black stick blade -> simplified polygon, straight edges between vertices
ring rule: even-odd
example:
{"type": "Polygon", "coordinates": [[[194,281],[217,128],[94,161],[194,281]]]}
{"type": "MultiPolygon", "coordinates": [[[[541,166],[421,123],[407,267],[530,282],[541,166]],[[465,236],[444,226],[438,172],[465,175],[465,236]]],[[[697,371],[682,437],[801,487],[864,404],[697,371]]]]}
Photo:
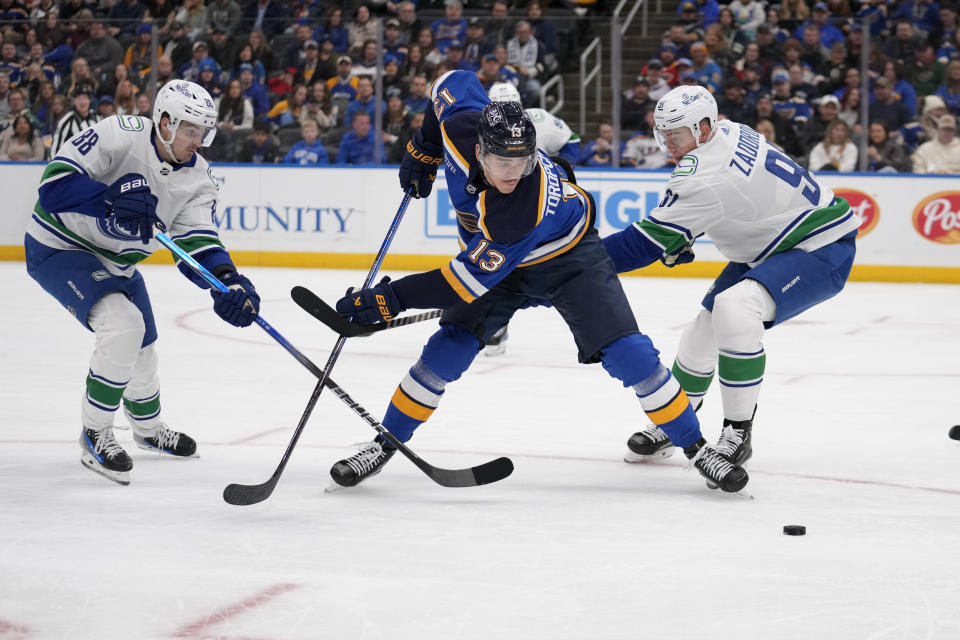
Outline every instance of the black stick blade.
{"type": "Polygon", "coordinates": [[[257,485],[230,484],[224,489],[223,494],[224,501],[232,505],[241,506],[247,506],[259,503],[270,497],[277,483],[277,478],[273,477],[265,483],[257,485]]]}
{"type": "Polygon", "coordinates": [[[451,488],[478,486],[493,483],[508,477],[514,471],[513,462],[508,458],[502,457],[478,466],[467,469],[452,470],[435,467],[426,464],[422,466],[418,464],[433,480],[442,486],[451,488]]]}

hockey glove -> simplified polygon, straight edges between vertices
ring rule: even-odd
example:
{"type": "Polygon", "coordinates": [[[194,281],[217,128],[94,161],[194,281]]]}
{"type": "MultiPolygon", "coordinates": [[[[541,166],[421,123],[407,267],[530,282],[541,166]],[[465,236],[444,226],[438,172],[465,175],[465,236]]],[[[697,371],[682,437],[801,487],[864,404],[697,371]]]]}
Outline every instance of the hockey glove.
{"type": "Polygon", "coordinates": [[[114,216],[117,227],[134,236],[139,236],[143,244],[148,244],[152,238],[154,226],[159,225],[161,229],[165,229],[156,212],[158,200],[151,192],[146,180],[141,174],[128,173],[117,180],[107,188],[104,198],[108,217],[114,216]]]}
{"type": "Polygon", "coordinates": [[[355,292],[352,287],[347,290],[346,295],[337,302],[336,309],[342,316],[352,317],[354,322],[369,324],[390,320],[405,309],[398,300],[391,286],[389,277],[384,277],[378,284],[371,288],[355,292]]]}
{"type": "Polygon", "coordinates": [[[691,247],[685,245],[684,247],[679,250],[672,253],[663,255],[660,259],[663,264],[671,268],[679,264],[684,264],[692,262],[695,257],[695,255],[691,247]]]}
{"type": "Polygon", "coordinates": [[[222,293],[216,290],[211,291],[214,310],[219,317],[230,324],[237,327],[246,327],[252,323],[255,315],[259,312],[260,297],[249,279],[235,271],[231,271],[221,276],[221,280],[230,290],[226,293],[222,293]]]}
{"type": "Polygon", "coordinates": [[[413,197],[424,198],[430,194],[439,166],[443,159],[443,148],[431,142],[425,141],[422,136],[422,131],[418,130],[412,139],[407,143],[406,152],[401,161],[399,172],[400,187],[406,192],[413,187],[413,197]]]}

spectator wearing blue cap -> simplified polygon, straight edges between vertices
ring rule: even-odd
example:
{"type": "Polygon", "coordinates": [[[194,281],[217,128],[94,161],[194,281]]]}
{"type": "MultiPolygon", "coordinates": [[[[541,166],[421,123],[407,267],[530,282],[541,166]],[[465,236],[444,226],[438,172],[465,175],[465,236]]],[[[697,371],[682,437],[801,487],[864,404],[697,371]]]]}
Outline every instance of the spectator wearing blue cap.
{"type": "Polygon", "coordinates": [[[386,161],[386,156],[383,142],[375,139],[375,132],[371,124],[371,117],[366,111],[361,110],[355,113],[351,125],[351,130],[342,138],[337,155],[336,164],[343,165],[369,164],[375,162],[375,145],[380,147],[380,157],[382,161],[386,161]]]}
{"type": "Polygon", "coordinates": [[[223,94],[223,87],[220,81],[221,71],[218,65],[213,59],[208,57],[201,62],[199,68],[200,73],[197,82],[197,84],[204,88],[213,98],[217,98],[223,94]]]}
{"type": "Polygon", "coordinates": [[[644,79],[647,83],[649,96],[656,103],[671,89],[664,76],[664,66],[662,61],[658,58],[651,58],[646,65],[642,68],[641,73],[636,80],[644,79]]]}
{"type": "Polygon", "coordinates": [[[134,39],[147,8],[137,0],[117,0],[109,12],[110,25],[107,30],[110,36],[122,41],[134,39]]]}
{"type": "Polygon", "coordinates": [[[106,118],[116,114],[116,107],[115,102],[112,96],[106,95],[100,98],[98,102],[98,112],[101,118],[106,118]]]}
{"type": "Polygon", "coordinates": [[[502,82],[508,82],[514,85],[515,87],[519,85],[520,80],[518,75],[510,67],[502,65],[501,58],[495,51],[501,50],[505,55],[505,49],[502,45],[498,45],[493,52],[485,55],[482,62],[480,70],[477,75],[484,91],[488,91],[494,84],[502,82]]]}
{"type": "Polygon", "coordinates": [[[803,39],[803,32],[806,27],[813,25],[818,29],[818,38],[824,49],[829,50],[832,45],[836,42],[844,42],[845,36],[843,32],[836,26],[830,22],[831,13],[826,3],[819,1],[814,4],[812,13],[812,17],[804,21],[795,31],[793,35],[799,40],[803,39]]]}
{"type": "Polygon", "coordinates": [[[283,159],[282,163],[304,166],[316,166],[329,164],[329,157],[325,147],[319,140],[319,128],[315,120],[307,119],[302,121],[300,125],[302,138],[293,145],[283,159]]]}
{"type": "Polygon", "coordinates": [[[238,68],[240,81],[244,96],[250,99],[254,109],[255,116],[265,115],[269,109],[269,101],[265,87],[254,79],[254,71],[253,66],[247,63],[241,63],[238,68]]]}
{"type": "Polygon", "coordinates": [[[803,129],[812,114],[812,110],[810,106],[804,99],[793,96],[792,91],[790,73],[782,67],[778,67],[771,73],[771,78],[773,90],[771,97],[775,111],[780,114],[790,123],[794,130],[803,129]]]}
{"type": "Polygon", "coordinates": [[[463,46],[458,41],[450,45],[447,50],[446,57],[447,67],[451,70],[463,70],[475,73],[480,69],[471,63],[463,59],[463,46]]]}
{"type": "Polygon", "coordinates": [[[400,65],[396,58],[391,54],[385,54],[383,58],[384,64],[382,79],[382,83],[384,95],[391,91],[396,91],[404,99],[409,93],[409,85],[407,80],[400,72],[400,65]]]}

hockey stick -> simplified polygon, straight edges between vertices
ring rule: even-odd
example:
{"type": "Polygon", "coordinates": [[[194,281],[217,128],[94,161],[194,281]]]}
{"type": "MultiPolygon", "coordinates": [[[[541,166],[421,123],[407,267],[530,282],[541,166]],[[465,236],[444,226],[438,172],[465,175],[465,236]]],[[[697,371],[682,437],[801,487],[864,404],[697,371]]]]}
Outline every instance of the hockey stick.
{"type": "Polygon", "coordinates": [[[384,322],[367,325],[351,322],[345,318],[310,290],[300,286],[295,286],[291,291],[291,297],[297,304],[311,315],[340,335],[347,337],[363,337],[381,331],[437,318],[443,314],[442,310],[434,310],[417,314],[409,315],[384,322]]]}
{"type": "MultiPolygon", "coordinates": [[[[460,487],[475,486],[492,483],[508,477],[513,471],[512,460],[502,457],[475,467],[449,470],[433,466],[425,461],[401,442],[343,389],[327,376],[324,383],[333,393],[371,426],[386,440],[426,474],[439,484],[446,487],[460,487]]],[[[160,242],[180,258],[208,283],[221,292],[228,292],[228,288],[208,270],[177,246],[165,234],[159,233],[155,235],[160,242]]],[[[269,324],[258,315],[254,319],[268,334],[276,340],[307,369],[318,378],[322,379],[325,372],[287,341],[269,324]]],[[[236,490],[230,491],[230,487],[249,487],[245,485],[229,485],[224,492],[224,498],[229,504],[246,505],[261,501],[247,502],[243,501],[252,491],[236,490]]],[[[268,492],[261,500],[269,496],[268,492]]]]}

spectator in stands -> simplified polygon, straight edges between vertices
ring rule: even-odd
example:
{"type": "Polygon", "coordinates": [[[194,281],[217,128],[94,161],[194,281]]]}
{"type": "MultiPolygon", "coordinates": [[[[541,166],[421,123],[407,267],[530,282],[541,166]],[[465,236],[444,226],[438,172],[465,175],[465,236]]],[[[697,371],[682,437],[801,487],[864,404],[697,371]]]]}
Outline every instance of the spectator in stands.
{"type": "MultiPolygon", "coordinates": [[[[359,76],[357,86],[357,97],[347,105],[343,126],[352,127],[352,122],[357,113],[366,112],[370,117],[372,122],[375,115],[376,107],[376,100],[374,95],[372,79],[368,76],[359,76]]],[[[381,100],[381,113],[386,112],[386,106],[385,102],[381,100]]]]}
{"type": "Polygon", "coordinates": [[[244,63],[239,66],[239,79],[242,87],[244,95],[250,99],[253,105],[255,117],[266,114],[269,110],[269,100],[264,86],[254,80],[254,73],[253,68],[250,64],[244,63]]]}
{"type": "Polygon", "coordinates": [[[824,49],[828,50],[836,42],[843,42],[845,37],[842,31],[830,22],[830,12],[825,2],[817,1],[813,6],[812,18],[804,21],[800,27],[794,32],[794,37],[801,41],[804,37],[803,33],[807,26],[813,25],[817,27],[819,40],[824,49]]]}
{"type": "Polygon", "coordinates": [[[311,39],[307,41],[302,45],[304,50],[304,59],[296,68],[294,76],[294,81],[298,83],[309,84],[313,82],[315,75],[318,81],[323,81],[323,72],[320,66],[326,66],[329,70],[329,65],[321,65],[319,47],[317,41],[311,39]]]}
{"type": "Polygon", "coordinates": [[[440,52],[445,54],[448,46],[455,41],[461,43],[466,39],[467,21],[462,18],[463,5],[459,0],[444,0],[445,16],[443,20],[436,20],[430,25],[435,38],[435,45],[440,52]]]}
{"type": "Polygon", "coordinates": [[[110,117],[117,114],[117,110],[114,98],[108,95],[103,95],[97,102],[97,112],[101,119],[110,117]]]}
{"type": "Polygon", "coordinates": [[[405,77],[400,74],[400,67],[398,62],[392,54],[388,54],[384,56],[384,63],[382,81],[384,95],[392,89],[396,90],[400,94],[401,98],[405,98],[409,93],[409,85],[405,77]]]}
{"type": "Polygon", "coordinates": [[[790,91],[792,96],[804,101],[809,104],[814,100],[819,97],[819,92],[816,87],[809,83],[806,78],[807,75],[805,66],[800,63],[795,63],[788,66],[790,82],[790,91]]]}
{"type": "Polygon", "coordinates": [[[842,171],[847,172],[856,170],[858,154],[857,147],[851,140],[850,127],[842,119],[837,119],[829,125],[826,131],[825,138],[814,146],[810,153],[808,166],[811,171],[842,171]]]}
{"type": "Polygon", "coordinates": [[[634,83],[634,87],[627,97],[621,104],[621,128],[631,130],[638,130],[643,127],[646,113],[654,109],[657,103],[649,97],[649,85],[645,79],[639,79],[634,83]]]}
{"type": "Polygon", "coordinates": [[[423,26],[416,13],[416,7],[415,3],[408,0],[396,4],[396,18],[399,24],[399,34],[401,41],[407,44],[414,42],[423,26]]]}
{"type": "Polygon", "coordinates": [[[277,102],[270,110],[267,115],[268,120],[277,128],[292,126],[298,126],[300,121],[304,106],[307,102],[308,92],[307,87],[302,84],[297,84],[291,89],[286,98],[277,102]]]}
{"type": "Polygon", "coordinates": [[[954,115],[960,113],[960,60],[953,60],[947,66],[946,77],[944,82],[937,90],[934,94],[941,98],[954,115]]]}
{"type": "Polygon", "coordinates": [[[177,77],[173,70],[173,64],[171,58],[165,55],[158,58],[157,63],[157,87],[161,87],[169,81],[177,77]]]}
{"type": "Polygon", "coordinates": [[[187,64],[191,57],[193,44],[189,37],[186,35],[186,31],[182,24],[175,20],[171,24],[169,35],[169,39],[163,44],[165,55],[170,57],[174,71],[187,64]]]}
{"type": "Polygon", "coordinates": [[[380,22],[379,18],[372,17],[369,7],[364,4],[360,4],[356,9],[353,20],[347,26],[349,37],[350,55],[357,56],[361,54],[364,43],[369,40],[376,40],[377,36],[377,32],[380,22]]]}
{"type": "Polygon", "coordinates": [[[338,6],[333,5],[329,10],[323,28],[323,34],[314,33],[314,39],[328,38],[333,44],[334,51],[341,53],[345,53],[349,48],[349,33],[347,27],[343,24],[342,9],[338,6]]]}
{"type": "Polygon", "coordinates": [[[855,131],[859,132],[861,92],[859,87],[848,87],[843,90],[840,100],[840,110],[838,114],[838,118],[844,121],[855,131]]]}
{"type": "MultiPolygon", "coordinates": [[[[252,60],[260,62],[265,69],[274,69],[275,55],[268,41],[267,33],[261,30],[255,29],[248,34],[248,42],[252,49],[252,60]]],[[[280,23],[281,29],[285,25],[281,18],[280,23]]],[[[258,65],[254,64],[255,68],[258,65]]]]}
{"type": "Polygon", "coordinates": [[[759,119],[756,124],[755,129],[759,134],[763,135],[766,140],[776,148],[782,151],[782,149],[776,141],[776,132],[774,127],[770,120],[764,119],[759,119]]]}
{"type": "Polygon", "coordinates": [[[884,122],[889,130],[895,131],[912,121],[914,117],[907,106],[897,98],[893,91],[893,86],[890,80],[883,75],[874,81],[873,100],[869,107],[869,118],[871,122],[879,120],[884,122]]]}
{"type": "Polygon", "coordinates": [[[425,112],[430,105],[430,99],[428,95],[428,82],[426,76],[421,74],[414,77],[410,84],[409,95],[404,101],[404,109],[409,114],[425,112]]]}
{"type": "Polygon", "coordinates": [[[283,68],[296,67],[300,65],[303,61],[305,56],[305,42],[312,40],[316,40],[313,36],[313,31],[307,18],[300,18],[293,28],[295,39],[286,46],[282,53],[282,59],[281,63],[283,68]]]}
{"type": "Polygon", "coordinates": [[[692,73],[692,61],[688,58],[678,58],[674,65],[674,72],[676,75],[678,84],[681,84],[685,75],[690,74],[696,79],[696,75],[692,73]]]}
{"type": "Polygon", "coordinates": [[[828,126],[837,119],[840,111],[840,103],[837,97],[832,94],[828,94],[820,98],[816,112],[808,121],[803,132],[802,141],[804,147],[810,149],[816,144],[823,140],[828,126]]]}
{"type": "Polygon", "coordinates": [[[722,28],[719,23],[715,23],[706,29],[704,38],[704,42],[708,50],[708,55],[719,67],[722,73],[721,77],[725,78],[730,74],[734,63],[742,54],[735,54],[730,48],[723,36],[722,28]]]}
{"type": "Polygon", "coordinates": [[[495,0],[491,6],[490,12],[490,16],[484,24],[484,32],[491,43],[498,44],[504,43],[514,34],[514,26],[513,22],[509,17],[509,3],[505,0],[495,0]]]}
{"type": "Polygon", "coordinates": [[[67,41],[68,33],[66,29],[61,22],[59,14],[54,10],[46,15],[44,19],[39,22],[36,27],[38,40],[42,43],[47,50],[52,50],[63,44],[67,41]]]}
{"type": "Polygon", "coordinates": [[[53,138],[51,146],[51,154],[54,155],[70,138],[99,121],[100,117],[91,107],[93,93],[91,89],[82,85],[76,89],[72,98],[72,110],[66,113],[58,123],[53,138]]]}
{"type": "Polygon", "coordinates": [[[843,85],[848,66],[846,57],[847,53],[844,43],[835,43],[831,48],[829,54],[829,59],[822,62],[820,66],[815,68],[817,75],[820,79],[817,83],[817,89],[820,94],[834,93],[840,90],[843,85]]]}
{"type": "MultiPolygon", "coordinates": [[[[219,29],[227,36],[231,38],[237,35],[240,28],[243,15],[243,11],[239,4],[234,0],[212,0],[207,7],[208,11],[208,22],[210,30],[210,34],[219,29]]],[[[222,60],[217,60],[225,69],[231,66],[222,60]]]]}
{"type": "Polygon", "coordinates": [[[190,39],[194,41],[201,38],[206,37],[208,26],[208,14],[207,9],[202,0],[183,0],[182,6],[175,16],[175,20],[184,25],[187,34],[190,39]]]}
{"type": "Polygon", "coordinates": [[[137,0],[117,0],[109,10],[110,25],[107,30],[110,36],[122,40],[134,39],[146,11],[146,7],[137,0]]]}
{"type": "Polygon", "coordinates": [[[309,83],[314,83],[318,81],[325,82],[336,75],[337,71],[336,59],[339,57],[334,50],[332,41],[326,38],[320,41],[320,49],[316,67],[309,83]]]}
{"type": "Polygon", "coordinates": [[[748,0],[744,2],[741,0],[734,0],[726,6],[735,18],[740,30],[746,33],[748,38],[752,38],[755,34],[758,27],[766,21],[765,3],[760,0],[748,0]]]}
{"type": "MultiPolygon", "coordinates": [[[[264,85],[266,81],[266,67],[264,63],[256,58],[253,45],[248,42],[241,45],[237,53],[233,70],[231,71],[230,78],[238,77],[240,72],[240,68],[244,65],[250,66],[253,72],[253,77],[256,84],[264,85]]],[[[206,52],[206,48],[204,44],[204,53],[206,52]]]]}
{"type": "Polygon", "coordinates": [[[402,98],[397,90],[386,91],[387,99],[387,106],[385,114],[383,115],[382,134],[383,142],[387,151],[388,157],[395,157],[397,154],[393,147],[400,140],[402,132],[407,126],[407,115],[404,109],[402,98]]]}
{"type": "Polygon", "coordinates": [[[377,41],[374,39],[369,39],[363,43],[358,58],[354,58],[353,69],[354,74],[360,76],[364,75],[373,78],[378,74],[378,60],[377,41]]]}
{"type": "Polygon", "coordinates": [[[911,172],[912,163],[900,144],[890,138],[888,130],[884,122],[879,120],[871,122],[869,132],[868,159],[867,170],[884,173],[911,172]]]}
{"type": "Polygon", "coordinates": [[[648,63],[643,77],[646,81],[648,86],[648,92],[650,99],[656,102],[660,100],[671,88],[663,76],[663,64],[659,58],[652,58],[648,63]]]}
{"type": "Polygon", "coordinates": [[[765,119],[771,122],[776,132],[776,138],[783,149],[792,157],[799,157],[804,155],[804,149],[800,146],[798,137],[788,118],[775,110],[772,97],[768,94],[759,94],[755,105],[757,120],[765,119]]]}
{"type": "Polygon", "coordinates": [[[755,108],[745,100],[745,92],[742,83],[734,78],[730,78],[725,84],[722,97],[717,100],[718,106],[718,112],[733,121],[743,123],[756,121],[756,115],[755,108]]]}
{"type": "MultiPolygon", "coordinates": [[[[52,103],[53,98],[56,94],[56,90],[52,83],[48,81],[41,81],[31,106],[31,110],[36,117],[39,124],[38,126],[42,128],[45,119],[52,103]]],[[[46,135],[42,130],[40,135],[46,135]]]]}
{"type": "Polygon", "coordinates": [[[217,125],[220,132],[227,132],[233,141],[234,136],[244,134],[252,129],[254,122],[253,106],[249,98],[243,95],[243,89],[238,78],[229,82],[225,92],[217,101],[218,121],[217,125]]]}
{"type": "Polygon", "coordinates": [[[23,77],[23,66],[19,61],[17,57],[16,46],[12,41],[8,42],[4,42],[0,47],[0,69],[7,74],[12,85],[16,85],[20,83],[23,77]]]}
{"type": "Polygon", "coordinates": [[[51,141],[56,129],[57,125],[63,117],[67,114],[69,108],[68,98],[62,94],[57,94],[51,100],[50,108],[46,112],[45,117],[42,123],[42,132],[44,136],[51,136],[51,141]]]}
{"type": "Polygon", "coordinates": [[[421,48],[419,44],[415,42],[408,47],[408,55],[401,72],[409,80],[418,75],[425,75],[432,78],[432,66],[427,63],[423,57],[421,48]]]}
{"type": "Polygon", "coordinates": [[[858,67],[848,67],[844,77],[844,85],[834,93],[840,100],[842,105],[844,95],[854,88],[859,89],[861,85],[860,80],[860,72],[858,67]]]}
{"type": "Polygon", "coordinates": [[[312,85],[309,99],[302,112],[301,122],[308,119],[315,121],[320,131],[325,132],[337,126],[339,107],[332,100],[326,84],[322,82],[317,82],[312,85]]]}
{"type": "Polygon", "coordinates": [[[916,145],[917,147],[921,143],[936,138],[939,120],[942,116],[951,113],[945,102],[939,96],[933,95],[928,95],[923,98],[922,114],[919,123],[922,130],[916,145]]]}
{"type": "Polygon", "coordinates": [[[855,15],[857,24],[869,23],[871,36],[879,42],[889,34],[889,30],[887,16],[887,8],[885,0],[864,0],[855,15]]]}
{"type": "MultiPolygon", "coordinates": [[[[608,167],[612,166],[613,126],[609,123],[604,122],[599,125],[597,138],[588,143],[584,146],[577,164],[592,167],[608,167]]],[[[624,146],[621,142],[620,156],[623,157],[624,146]]]]}
{"type": "Polygon", "coordinates": [[[384,55],[391,55],[402,65],[407,56],[407,43],[401,38],[398,19],[391,18],[386,21],[384,28],[384,37],[383,41],[384,55]]]}
{"type": "Polygon", "coordinates": [[[960,173],[960,141],[956,137],[956,118],[952,113],[941,116],[937,123],[936,137],[920,146],[913,156],[913,172],[918,173],[953,174],[960,173]]]}
{"type": "Polygon", "coordinates": [[[30,119],[34,126],[39,126],[39,121],[27,105],[26,92],[23,88],[17,87],[9,91],[8,98],[9,113],[0,121],[0,132],[7,131],[14,123],[17,117],[24,116],[30,119]]]}
{"type": "Polygon", "coordinates": [[[9,74],[0,70],[0,118],[5,118],[10,114],[9,97],[11,88],[9,74]]]}
{"type": "Polygon", "coordinates": [[[690,47],[691,60],[693,64],[690,70],[696,77],[699,84],[708,88],[713,93],[718,93],[720,89],[723,77],[722,71],[720,67],[709,55],[707,45],[701,41],[693,43],[690,47]]]}
{"type": "Polygon", "coordinates": [[[916,55],[913,61],[903,66],[904,79],[912,85],[919,96],[934,94],[946,78],[946,64],[936,59],[933,46],[927,43],[919,46],[916,51],[916,55]]]}
{"type": "Polygon", "coordinates": [[[704,29],[717,22],[719,14],[719,5],[717,0],[695,0],[697,7],[696,11],[701,24],[704,29]]]}
{"type": "Polygon", "coordinates": [[[115,94],[112,98],[115,108],[115,112],[119,115],[137,115],[136,100],[137,91],[133,84],[128,80],[124,80],[119,83],[115,94]]]}
{"type": "Polygon", "coordinates": [[[20,114],[13,122],[12,126],[0,136],[0,161],[41,161],[45,159],[46,148],[41,137],[37,131],[33,122],[28,116],[20,114]]]}
{"type": "Polygon", "coordinates": [[[453,43],[447,48],[446,55],[446,65],[449,70],[463,70],[473,72],[475,73],[478,69],[469,67],[471,66],[463,60],[463,46],[459,43],[453,43]]]}
{"type": "Polygon", "coordinates": [[[100,21],[93,21],[90,26],[90,38],[77,48],[75,56],[84,58],[89,65],[94,76],[101,80],[113,70],[115,66],[123,61],[124,51],[119,42],[107,34],[104,24],[100,21]]]}
{"type": "Polygon", "coordinates": [[[237,158],[239,162],[272,164],[280,161],[279,150],[270,133],[270,124],[261,118],[255,121],[253,132],[250,137],[244,144],[237,158]]]}
{"type": "Polygon", "coordinates": [[[882,53],[891,59],[895,60],[902,65],[908,65],[912,63],[920,46],[920,41],[916,36],[913,26],[909,21],[901,20],[896,23],[895,34],[886,39],[881,48],[882,53]]]}
{"type": "Polygon", "coordinates": [[[275,0],[250,0],[244,10],[243,17],[245,30],[249,31],[260,30],[264,41],[282,32],[286,28],[285,13],[282,3],[275,0]]]}
{"type": "Polygon", "coordinates": [[[334,102],[340,104],[342,109],[345,109],[347,104],[356,98],[358,82],[358,78],[352,74],[352,59],[348,56],[340,56],[337,65],[337,75],[327,81],[327,86],[331,97],[334,102]]]}
{"type": "Polygon", "coordinates": [[[81,57],[76,57],[71,65],[71,73],[64,84],[64,93],[69,96],[72,96],[78,87],[83,86],[95,92],[99,86],[99,80],[94,76],[90,67],[85,59],[81,57]]]}
{"type": "Polygon", "coordinates": [[[816,24],[811,23],[802,28],[800,43],[800,60],[814,69],[820,68],[829,57],[829,50],[821,43],[819,35],[820,31],[816,24]]]}
{"type": "MultiPolygon", "coordinates": [[[[696,41],[701,39],[702,30],[699,26],[699,21],[695,18],[693,22],[688,24],[682,22],[678,22],[671,25],[662,44],[662,45],[671,44],[676,48],[674,52],[676,57],[686,57],[689,53],[689,45],[696,41]]],[[[685,4],[693,4],[691,0],[686,0],[685,4]]]]}
{"type": "MultiPolygon", "coordinates": [[[[136,39],[126,50],[122,64],[131,72],[140,76],[144,76],[150,73],[150,69],[152,57],[152,26],[148,24],[143,24],[138,28],[136,39]]],[[[163,49],[162,45],[158,45],[157,50],[157,56],[163,55],[163,49]]]]}
{"type": "Polygon", "coordinates": [[[679,79],[676,69],[676,64],[678,49],[674,43],[670,42],[666,42],[659,47],[657,56],[661,61],[663,66],[662,69],[663,78],[671,88],[676,85],[679,79]]]}
{"type": "Polygon", "coordinates": [[[657,169],[667,166],[671,161],[664,150],[660,147],[653,133],[654,123],[654,113],[650,111],[645,114],[645,121],[641,131],[625,142],[621,165],[642,169],[657,169]]]}
{"type": "Polygon", "coordinates": [[[762,83],[766,73],[766,64],[760,60],[760,52],[759,45],[755,42],[750,42],[745,48],[743,57],[734,64],[733,73],[747,85],[747,80],[745,76],[746,69],[751,68],[756,68],[760,80],[762,83]]]}
{"type": "Polygon", "coordinates": [[[783,0],[778,11],[778,24],[782,27],[792,32],[806,22],[811,17],[811,10],[809,5],[803,0],[783,0]]]}
{"type": "Polygon", "coordinates": [[[939,47],[949,48],[950,53],[945,56],[948,60],[951,58],[953,53],[960,52],[960,47],[957,47],[956,37],[960,31],[960,17],[958,17],[958,10],[955,5],[947,4],[943,4],[940,8],[940,24],[935,33],[931,37],[930,42],[937,45],[937,57],[941,57],[939,47]]]}
{"type": "Polygon", "coordinates": [[[136,97],[136,105],[137,113],[145,117],[152,117],[152,103],[150,95],[146,92],[139,92],[136,97]]]}
{"type": "Polygon", "coordinates": [[[423,28],[418,37],[417,42],[423,55],[423,58],[427,64],[434,68],[444,60],[444,55],[435,45],[435,38],[432,30],[428,28],[423,28]]]}
{"type": "Polygon", "coordinates": [[[905,0],[899,4],[891,19],[910,23],[914,29],[916,36],[921,39],[925,39],[940,27],[940,8],[937,2],[929,0],[905,0]]]}
{"type": "Polygon", "coordinates": [[[234,67],[237,50],[236,43],[226,30],[219,26],[210,28],[210,40],[208,44],[208,55],[223,69],[230,69],[234,67]]]}
{"type": "MultiPolygon", "coordinates": [[[[541,0],[529,0],[525,8],[526,21],[530,24],[532,31],[532,35],[544,46],[544,56],[553,55],[555,56],[558,50],[557,35],[556,28],[553,23],[549,18],[544,17],[543,6],[541,0]]],[[[478,20],[476,26],[480,26],[478,20]]]]}
{"type": "Polygon", "coordinates": [[[385,160],[386,156],[382,141],[375,140],[375,133],[371,125],[371,119],[367,111],[361,110],[354,115],[352,122],[352,129],[342,138],[337,155],[336,164],[343,165],[369,164],[375,162],[375,144],[379,145],[381,161],[385,160]]]}
{"type": "Polygon", "coordinates": [[[329,165],[329,157],[323,144],[318,140],[319,134],[319,129],[315,120],[305,118],[300,124],[302,140],[296,141],[283,159],[283,163],[305,166],[329,165]]]}

